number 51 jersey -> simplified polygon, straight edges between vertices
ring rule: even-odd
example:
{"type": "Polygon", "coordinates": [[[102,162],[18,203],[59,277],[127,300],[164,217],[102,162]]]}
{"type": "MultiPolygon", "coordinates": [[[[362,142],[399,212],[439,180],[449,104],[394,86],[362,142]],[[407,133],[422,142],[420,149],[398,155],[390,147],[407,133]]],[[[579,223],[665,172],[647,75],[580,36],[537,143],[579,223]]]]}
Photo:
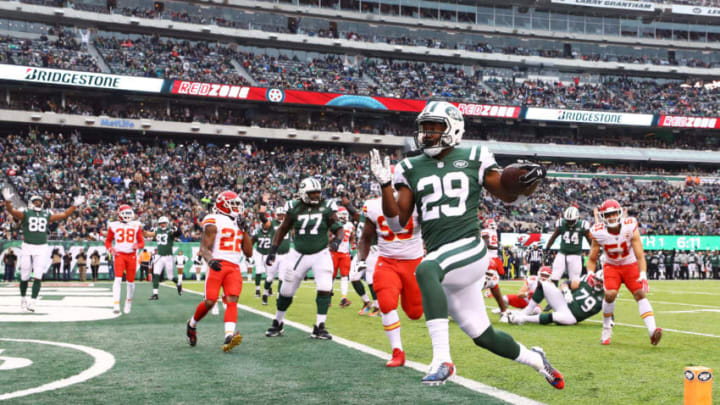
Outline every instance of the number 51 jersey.
{"type": "Polygon", "coordinates": [[[402,232],[394,233],[388,226],[382,211],[382,203],[380,199],[372,199],[366,201],[363,210],[366,216],[376,226],[377,239],[377,243],[380,256],[388,258],[403,260],[410,260],[422,257],[424,253],[421,230],[416,209],[402,232]]]}
{"type": "Polygon", "coordinates": [[[605,223],[596,223],[590,230],[591,237],[601,246],[604,252],[604,263],[616,266],[630,264],[637,262],[637,259],[631,245],[631,240],[634,233],[638,226],[637,220],[633,217],[626,217],[621,224],[619,234],[610,233],[605,223]]]}
{"type": "Polygon", "coordinates": [[[201,223],[203,230],[209,225],[214,225],[217,229],[212,249],[212,258],[227,261],[237,265],[241,262],[243,253],[242,247],[243,243],[244,233],[239,230],[234,220],[225,215],[219,214],[207,214],[201,223]]]}

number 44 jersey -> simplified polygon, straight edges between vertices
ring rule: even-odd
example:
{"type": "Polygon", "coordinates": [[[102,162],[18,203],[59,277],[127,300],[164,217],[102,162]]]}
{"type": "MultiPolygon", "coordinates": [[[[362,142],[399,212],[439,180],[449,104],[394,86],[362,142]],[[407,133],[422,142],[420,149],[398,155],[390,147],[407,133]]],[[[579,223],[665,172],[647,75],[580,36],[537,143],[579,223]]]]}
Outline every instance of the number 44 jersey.
{"type": "Polygon", "coordinates": [[[616,266],[630,264],[637,262],[637,259],[631,245],[631,240],[635,231],[638,227],[638,221],[633,217],[628,217],[623,219],[618,234],[611,233],[604,223],[596,223],[590,230],[591,237],[601,246],[604,252],[604,263],[616,266]]]}

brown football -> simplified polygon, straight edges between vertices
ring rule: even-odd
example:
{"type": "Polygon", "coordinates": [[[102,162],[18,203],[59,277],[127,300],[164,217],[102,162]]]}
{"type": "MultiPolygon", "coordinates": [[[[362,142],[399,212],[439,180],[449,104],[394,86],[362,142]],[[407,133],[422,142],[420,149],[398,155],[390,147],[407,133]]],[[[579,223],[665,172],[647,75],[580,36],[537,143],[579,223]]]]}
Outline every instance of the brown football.
{"type": "Polygon", "coordinates": [[[521,168],[523,165],[519,163],[515,163],[507,166],[503,170],[501,176],[501,183],[503,187],[510,192],[518,194],[524,191],[524,186],[520,184],[519,177],[528,172],[526,170],[521,168]]]}

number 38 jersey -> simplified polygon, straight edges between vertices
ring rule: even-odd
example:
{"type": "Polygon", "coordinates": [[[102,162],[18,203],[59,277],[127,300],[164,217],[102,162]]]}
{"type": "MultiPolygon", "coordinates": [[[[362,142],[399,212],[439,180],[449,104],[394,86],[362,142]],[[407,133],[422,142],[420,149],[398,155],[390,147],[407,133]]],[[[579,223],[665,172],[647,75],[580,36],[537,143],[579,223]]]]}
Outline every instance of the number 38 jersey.
{"type": "Polygon", "coordinates": [[[239,230],[234,220],[226,215],[218,214],[207,214],[201,223],[203,230],[209,225],[214,225],[217,229],[212,249],[212,259],[224,260],[234,264],[239,265],[243,258],[243,252],[242,247],[243,243],[244,233],[239,230]]]}
{"type": "Polygon", "coordinates": [[[328,200],[322,201],[317,205],[310,205],[303,203],[300,199],[286,202],[285,208],[288,216],[293,223],[294,237],[294,247],[296,251],[302,254],[314,254],[326,248],[329,241],[328,230],[334,232],[343,225],[336,221],[331,228],[330,225],[331,218],[337,210],[334,200],[328,200]]]}
{"type": "Polygon", "coordinates": [[[377,243],[380,256],[388,258],[403,260],[409,260],[416,259],[423,256],[424,251],[423,246],[421,229],[416,209],[402,232],[394,233],[387,224],[382,211],[382,204],[381,199],[366,200],[363,210],[366,216],[376,227],[377,243]]]}
{"type": "Polygon", "coordinates": [[[136,253],[136,243],[138,248],[144,247],[144,240],[142,234],[142,224],[138,221],[131,221],[127,222],[117,221],[111,221],[108,225],[108,231],[105,243],[106,248],[111,248],[113,242],[115,243],[114,247],[116,252],[123,253],[127,253],[132,254],[136,253]]]}
{"type": "Polygon", "coordinates": [[[601,246],[604,252],[604,263],[617,266],[635,263],[637,259],[631,245],[631,240],[634,233],[638,226],[637,220],[633,217],[628,217],[622,220],[619,233],[615,234],[610,232],[604,223],[596,223],[590,230],[591,237],[601,246]]]}
{"type": "Polygon", "coordinates": [[[395,166],[395,174],[394,183],[396,188],[406,186],[412,190],[424,239],[428,252],[432,252],[444,245],[465,238],[477,238],[480,226],[477,214],[485,176],[488,171],[497,167],[494,157],[485,147],[473,146],[471,147],[455,147],[446,156],[439,160],[423,154],[405,159],[395,166]]]}
{"type": "Polygon", "coordinates": [[[22,230],[24,243],[38,245],[42,245],[47,244],[47,241],[49,229],[49,220],[51,215],[50,211],[45,210],[37,211],[29,209],[23,211],[22,230]]]}

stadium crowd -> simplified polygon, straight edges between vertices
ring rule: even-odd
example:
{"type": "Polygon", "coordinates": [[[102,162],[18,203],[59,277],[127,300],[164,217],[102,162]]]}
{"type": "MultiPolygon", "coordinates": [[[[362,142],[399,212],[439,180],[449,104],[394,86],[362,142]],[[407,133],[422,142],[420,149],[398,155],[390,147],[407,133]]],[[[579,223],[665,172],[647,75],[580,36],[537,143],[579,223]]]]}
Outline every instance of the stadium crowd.
{"type": "MultiPolygon", "coordinates": [[[[127,201],[133,205],[141,220],[149,229],[159,215],[169,213],[182,231],[182,240],[198,240],[200,220],[206,212],[207,205],[221,189],[230,188],[237,190],[243,197],[249,212],[256,213],[262,204],[273,210],[292,197],[300,179],[312,175],[323,181],[325,197],[338,197],[337,187],[344,185],[344,195],[358,208],[376,189],[369,173],[366,153],[351,153],[339,148],[314,148],[251,143],[225,144],[174,141],[166,138],[140,141],[135,139],[112,140],[88,137],[75,133],[52,132],[31,128],[26,134],[3,136],[0,140],[0,167],[2,174],[16,189],[25,202],[34,193],[42,194],[49,206],[58,210],[68,206],[73,195],[84,194],[89,201],[79,214],[51,229],[53,238],[100,240],[108,219],[114,218],[117,205],[127,201]]],[[[566,205],[557,201],[577,204],[588,220],[594,207],[610,196],[616,198],[638,218],[645,233],[706,235],[717,234],[720,229],[720,184],[673,184],[665,181],[637,182],[631,178],[579,180],[550,179],[545,182],[534,196],[521,206],[507,206],[487,195],[482,203],[482,215],[498,219],[500,231],[551,231],[566,205]]],[[[0,228],[5,239],[17,238],[19,228],[4,211],[0,216],[0,228]]],[[[574,165],[569,170],[583,170],[574,165]]]]}

